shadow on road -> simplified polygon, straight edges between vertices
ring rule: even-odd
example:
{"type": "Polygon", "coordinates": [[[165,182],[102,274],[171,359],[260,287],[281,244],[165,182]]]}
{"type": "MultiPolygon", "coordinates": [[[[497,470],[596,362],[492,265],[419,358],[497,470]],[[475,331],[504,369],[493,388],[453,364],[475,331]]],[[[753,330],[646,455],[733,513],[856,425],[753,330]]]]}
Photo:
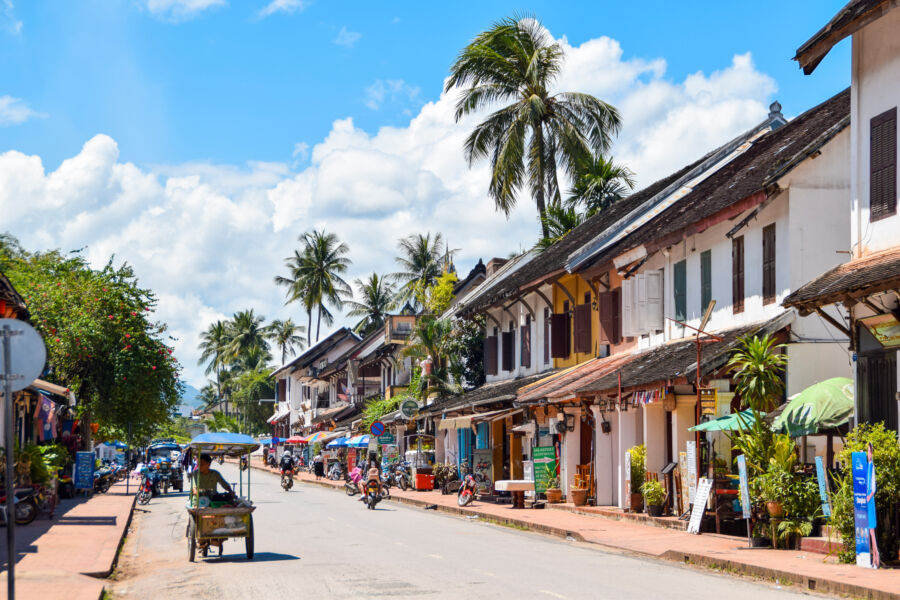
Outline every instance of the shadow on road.
{"type": "Polygon", "coordinates": [[[245,554],[225,555],[221,557],[211,557],[203,560],[201,562],[215,564],[222,563],[243,562],[272,562],[300,560],[300,557],[288,554],[275,553],[271,552],[257,552],[251,561],[247,559],[245,554]]]}

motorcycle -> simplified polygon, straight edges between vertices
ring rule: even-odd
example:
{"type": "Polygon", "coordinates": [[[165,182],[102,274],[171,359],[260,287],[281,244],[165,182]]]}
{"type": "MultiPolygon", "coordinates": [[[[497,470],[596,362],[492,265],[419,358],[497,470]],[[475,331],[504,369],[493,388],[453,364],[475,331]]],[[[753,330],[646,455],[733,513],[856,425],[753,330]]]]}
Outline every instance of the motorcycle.
{"type": "Polygon", "coordinates": [[[292,488],[293,484],[293,471],[289,469],[284,469],[286,470],[282,470],[281,477],[281,487],[287,492],[292,488]]]}
{"type": "Polygon", "coordinates": [[[148,504],[153,495],[153,482],[150,474],[144,474],[142,478],[140,487],[138,493],[138,503],[142,505],[148,504]]]}
{"type": "Polygon", "coordinates": [[[112,484],[112,475],[110,470],[106,468],[102,468],[94,473],[94,492],[106,493],[112,484]]]}
{"type": "MultiPolygon", "coordinates": [[[[15,490],[13,503],[14,505],[14,517],[16,525],[26,525],[34,521],[38,514],[38,504],[36,491],[32,488],[15,490]]],[[[6,524],[6,497],[4,493],[0,498],[2,506],[3,523],[6,524]]]]}
{"type": "Polygon", "coordinates": [[[473,501],[477,490],[477,484],[474,477],[470,474],[467,474],[464,479],[458,491],[458,505],[461,507],[465,507],[473,501]]]}
{"type": "Polygon", "coordinates": [[[345,476],[345,482],[344,489],[348,496],[355,496],[359,491],[359,483],[362,476],[362,471],[357,465],[349,474],[345,476]]]}
{"type": "Polygon", "coordinates": [[[364,499],[367,508],[374,510],[376,505],[381,499],[382,486],[380,482],[371,479],[365,486],[366,496],[364,499]]]}
{"type": "Polygon", "coordinates": [[[343,464],[339,462],[334,462],[327,475],[327,478],[337,482],[345,476],[345,470],[343,464]]]}
{"type": "Polygon", "coordinates": [[[404,462],[395,466],[393,469],[394,484],[404,491],[411,487],[411,476],[408,467],[408,463],[404,462]]]}
{"type": "Polygon", "coordinates": [[[76,493],[73,480],[70,475],[60,475],[58,479],[59,483],[58,490],[59,497],[63,499],[69,499],[74,498],[76,493]]]}

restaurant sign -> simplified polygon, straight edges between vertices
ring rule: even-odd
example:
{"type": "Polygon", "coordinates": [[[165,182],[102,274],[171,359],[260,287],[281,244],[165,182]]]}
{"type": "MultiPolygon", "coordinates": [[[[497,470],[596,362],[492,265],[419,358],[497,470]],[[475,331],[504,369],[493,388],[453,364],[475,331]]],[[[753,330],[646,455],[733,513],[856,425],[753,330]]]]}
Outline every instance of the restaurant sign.
{"type": "Polygon", "coordinates": [[[556,454],[554,446],[538,446],[533,449],[534,476],[535,478],[535,493],[541,494],[546,492],[550,478],[556,476],[556,454]]]}

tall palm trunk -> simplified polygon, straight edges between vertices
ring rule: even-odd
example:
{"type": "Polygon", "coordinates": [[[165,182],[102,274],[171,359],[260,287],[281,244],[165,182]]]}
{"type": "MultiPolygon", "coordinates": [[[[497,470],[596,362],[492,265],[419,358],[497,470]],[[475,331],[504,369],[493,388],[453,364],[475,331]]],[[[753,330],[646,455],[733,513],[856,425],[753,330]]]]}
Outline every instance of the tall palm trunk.
{"type": "Polygon", "coordinates": [[[322,311],[323,308],[321,304],[320,304],[317,311],[317,319],[316,338],[316,342],[318,342],[319,341],[321,321],[322,311]]]}
{"type": "Polygon", "coordinates": [[[311,341],[312,325],[311,327],[312,321],[312,310],[311,307],[308,311],[308,316],[307,339],[307,347],[312,345],[311,341]]]}
{"type": "Polygon", "coordinates": [[[544,176],[545,172],[544,157],[545,159],[544,136],[542,124],[539,120],[533,129],[534,139],[532,143],[535,145],[537,154],[537,176],[538,184],[534,190],[535,194],[535,199],[540,219],[543,238],[549,238],[549,230],[545,219],[546,215],[546,210],[544,190],[545,180],[544,176]]]}

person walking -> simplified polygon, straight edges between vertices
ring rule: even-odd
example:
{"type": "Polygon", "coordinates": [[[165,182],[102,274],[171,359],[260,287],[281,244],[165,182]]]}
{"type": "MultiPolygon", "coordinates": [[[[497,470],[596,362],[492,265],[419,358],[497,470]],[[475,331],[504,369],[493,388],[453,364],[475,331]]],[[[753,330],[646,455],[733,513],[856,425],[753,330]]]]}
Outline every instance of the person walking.
{"type": "Polygon", "coordinates": [[[324,477],[324,460],[321,451],[314,457],[313,464],[315,477],[317,481],[324,477]]]}

